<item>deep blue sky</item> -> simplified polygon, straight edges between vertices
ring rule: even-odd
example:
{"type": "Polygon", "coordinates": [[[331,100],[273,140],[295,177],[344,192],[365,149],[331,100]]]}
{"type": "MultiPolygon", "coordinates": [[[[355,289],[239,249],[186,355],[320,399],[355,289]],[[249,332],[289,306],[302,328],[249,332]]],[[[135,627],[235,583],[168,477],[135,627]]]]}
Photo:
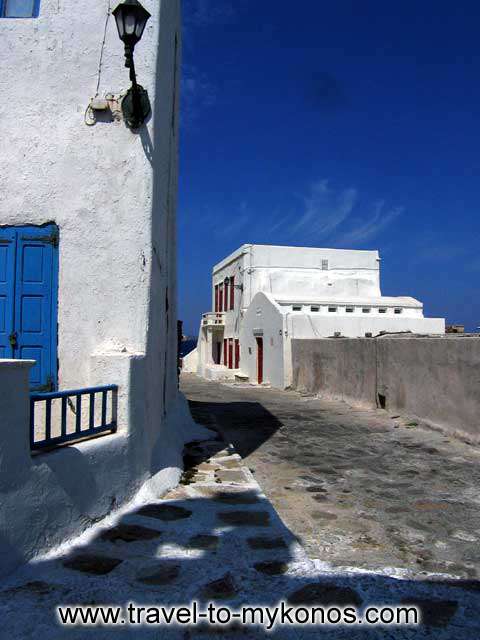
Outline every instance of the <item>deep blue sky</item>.
{"type": "Polygon", "coordinates": [[[480,256],[478,251],[480,226],[480,3],[463,1],[299,0],[295,2],[264,0],[184,0],[182,107],[180,157],[179,242],[180,316],[185,321],[185,333],[197,334],[200,314],[210,309],[210,277],[212,265],[245,242],[380,250],[382,258],[382,290],[385,295],[413,295],[424,302],[426,316],[445,316],[448,322],[465,323],[470,330],[480,325],[480,256]]]}

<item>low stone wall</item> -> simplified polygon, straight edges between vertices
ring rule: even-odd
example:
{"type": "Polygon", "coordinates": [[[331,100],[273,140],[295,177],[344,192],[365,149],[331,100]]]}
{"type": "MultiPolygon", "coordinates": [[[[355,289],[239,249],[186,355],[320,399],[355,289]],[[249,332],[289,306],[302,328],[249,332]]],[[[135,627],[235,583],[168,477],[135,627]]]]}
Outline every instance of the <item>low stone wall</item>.
{"type": "Polygon", "coordinates": [[[293,387],[299,390],[317,393],[323,397],[341,399],[353,404],[368,406],[383,406],[389,411],[402,413],[419,419],[450,433],[475,441],[480,441],[480,338],[465,336],[420,337],[414,336],[384,336],[379,338],[299,340],[292,340],[293,387]]]}
{"type": "Polygon", "coordinates": [[[319,339],[315,340],[303,339],[293,339],[292,344],[293,376],[293,387],[300,390],[316,393],[321,393],[323,397],[332,398],[340,398],[353,403],[368,406],[376,403],[375,341],[370,339],[319,339]]]}

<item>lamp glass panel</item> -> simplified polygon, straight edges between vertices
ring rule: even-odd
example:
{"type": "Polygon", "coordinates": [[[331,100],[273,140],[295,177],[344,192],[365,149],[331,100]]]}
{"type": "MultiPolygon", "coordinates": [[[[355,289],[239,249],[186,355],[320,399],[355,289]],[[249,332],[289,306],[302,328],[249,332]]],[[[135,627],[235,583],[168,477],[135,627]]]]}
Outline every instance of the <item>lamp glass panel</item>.
{"type": "Polygon", "coordinates": [[[115,14],[115,19],[120,39],[124,36],[125,32],[123,19],[123,15],[120,11],[115,14]]]}
{"type": "Polygon", "coordinates": [[[126,14],[124,18],[125,30],[125,34],[128,35],[133,35],[135,31],[136,21],[135,15],[131,14],[126,14]]]}
{"type": "Polygon", "coordinates": [[[139,17],[135,31],[136,36],[137,36],[139,40],[142,36],[148,17],[149,16],[139,17]]]}
{"type": "Polygon", "coordinates": [[[34,0],[5,0],[4,9],[4,17],[16,17],[20,18],[25,17],[33,17],[35,9],[35,4],[34,0]]]}

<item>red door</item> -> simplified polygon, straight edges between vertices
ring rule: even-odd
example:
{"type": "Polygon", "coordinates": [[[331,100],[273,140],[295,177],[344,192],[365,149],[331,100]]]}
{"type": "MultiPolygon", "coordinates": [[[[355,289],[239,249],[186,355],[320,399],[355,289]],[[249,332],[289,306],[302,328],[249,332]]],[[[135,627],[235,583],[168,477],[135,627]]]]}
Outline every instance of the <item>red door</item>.
{"type": "Polygon", "coordinates": [[[257,336],[256,340],[257,344],[257,378],[258,384],[262,384],[263,380],[263,338],[257,336]]]}
{"type": "Polygon", "coordinates": [[[237,339],[235,339],[235,369],[237,369],[239,368],[240,358],[240,351],[239,340],[237,339]]]}
{"type": "Polygon", "coordinates": [[[228,358],[228,353],[227,355],[228,347],[228,343],[227,339],[224,339],[223,344],[224,349],[222,350],[224,351],[223,358],[223,362],[224,366],[227,366],[228,358]]]}
{"type": "Polygon", "coordinates": [[[228,363],[229,369],[233,369],[233,339],[231,338],[229,339],[228,350],[228,363]]]}

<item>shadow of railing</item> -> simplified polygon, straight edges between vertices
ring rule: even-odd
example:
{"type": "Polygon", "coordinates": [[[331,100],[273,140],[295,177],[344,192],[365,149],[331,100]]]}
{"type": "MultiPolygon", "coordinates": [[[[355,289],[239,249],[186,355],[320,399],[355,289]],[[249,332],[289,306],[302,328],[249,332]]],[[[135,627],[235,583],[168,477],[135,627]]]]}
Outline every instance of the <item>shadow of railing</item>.
{"type": "MultiPolygon", "coordinates": [[[[243,487],[198,481],[207,468],[223,465],[228,469],[227,457],[217,464],[215,456],[225,449],[225,443],[218,436],[205,443],[188,445],[181,485],[162,500],[152,500],[125,513],[114,523],[97,531],[89,540],[72,548],[63,556],[34,563],[18,574],[0,595],[0,605],[7,601],[10,611],[21,611],[27,597],[30,604],[28,623],[46,631],[56,629],[59,638],[68,638],[72,629],[59,630],[55,616],[58,605],[113,605],[124,607],[132,601],[139,606],[181,606],[196,601],[200,609],[205,610],[210,602],[236,610],[243,606],[273,606],[282,600],[299,607],[355,607],[361,615],[370,606],[417,606],[424,620],[420,626],[384,627],[357,626],[277,627],[268,637],[289,639],[325,637],[369,638],[422,638],[457,639],[477,636],[480,588],[478,581],[426,580],[401,579],[365,572],[348,572],[330,569],[320,571],[304,552],[298,539],[284,524],[263,494],[252,484],[243,487]]],[[[236,623],[229,628],[208,629],[204,624],[195,628],[161,627],[161,638],[224,637],[265,638],[267,633],[263,627],[241,627],[236,623]]],[[[122,633],[133,638],[154,638],[159,628],[122,625],[122,633]]],[[[119,629],[113,627],[97,630],[102,638],[116,637],[119,629]]]]}

